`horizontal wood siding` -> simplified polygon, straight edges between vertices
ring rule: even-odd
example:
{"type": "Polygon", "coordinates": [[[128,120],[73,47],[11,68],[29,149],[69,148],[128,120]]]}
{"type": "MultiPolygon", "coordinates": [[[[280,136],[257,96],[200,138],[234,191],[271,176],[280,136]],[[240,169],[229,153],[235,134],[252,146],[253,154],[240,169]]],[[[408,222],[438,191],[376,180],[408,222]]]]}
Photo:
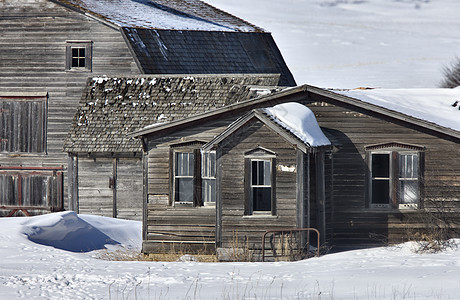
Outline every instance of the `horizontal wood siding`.
{"type": "Polygon", "coordinates": [[[413,211],[397,210],[388,210],[384,211],[367,208],[366,201],[366,182],[367,166],[365,158],[365,146],[376,144],[391,142],[419,145],[426,148],[424,155],[424,178],[423,183],[425,196],[421,205],[428,209],[442,205],[460,210],[460,145],[456,142],[422,132],[405,123],[397,124],[375,116],[363,114],[365,112],[337,106],[323,102],[321,98],[316,96],[311,102],[304,101],[315,114],[319,124],[334,144],[339,146],[339,150],[333,154],[331,165],[333,174],[331,180],[326,187],[332,194],[333,201],[327,227],[333,230],[332,240],[335,245],[346,247],[360,247],[402,241],[401,227],[406,227],[405,239],[409,237],[408,232],[421,226],[420,221],[416,224],[407,220],[414,220],[416,215],[424,214],[423,209],[413,211]]]}
{"type": "Polygon", "coordinates": [[[160,252],[169,252],[173,251],[182,252],[190,252],[206,253],[215,251],[215,222],[216,212],[214,207],[174,207],[162,205],[148,204],[147,239],[143,241],[143,253],[160,252]]]}
{"type": "Polygon", "coordinates": [[[296,172],[281,171],[281,166],[292,167],[296,168],[297,153],[295,147],[288,143],[265,125],[259,121],[254,121],[238,130],[228,139],[228,143],[222,149],[222,248],[234,248],[236,243],[241,246],[246,244],[253,249],[261,249],[262,236],[265,231],[275,229],[296,227],[296,172]],[[244,153],[254,149],[260,146],[276,153],[276,216],[244,216],[245,195],[244,190],[244,153]]]}
{"type": "Polygon", "coordinates": [[[215,236],[216,212],[214,207],[185,207],[181,206],[175,207],[169,205],[170,193],[170,147],[177,144],[196,141],[207,142],[225,129],[235,118],[213,121],[205,126],[195,126],[149,142],[148,161],[148,206],[147,225],[144,229],[147,237],[143,242],[143,253],[169,251],[174,247],[197,252],[204,251],[215,251],[215,236]]]}
{"type": "Polygon", "coordinates": [[[136,74],[140,73],[119,30],[111,28],[89,17],[46,0],[2,0],[0,6],[0,93],[25,92],[49,92],[46,146],[45,153],[38,155],[17,155],[13,156],[0,152],[0,165],[49,166],[67,166],[67,154],[62,151],[62,146],[83,91],[87,78],[101,74],[136,74]],[[92,66],[92,72],[85,72],[65,71],[66,51],[66,40],[88,40],[93,41],[92,66]]]}

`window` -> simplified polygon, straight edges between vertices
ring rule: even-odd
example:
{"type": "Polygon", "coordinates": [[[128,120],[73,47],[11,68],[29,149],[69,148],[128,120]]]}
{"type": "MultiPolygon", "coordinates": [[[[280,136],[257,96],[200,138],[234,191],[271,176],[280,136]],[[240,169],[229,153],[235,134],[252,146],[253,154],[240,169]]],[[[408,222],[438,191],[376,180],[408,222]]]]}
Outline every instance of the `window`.
{"type": "Polygon", "coordinates": [[[47,97],[44,93],[42,96],[33,96],[29,95],[25,96],[0,96],[0,153],[44,153],[46,150],[46,136],[47,102],[47,97]]]}
{"type": "Polygon", "coordinates": [[[194,188],[194,170],[195,166],[194,153],[192,152],[175,152],[175,169],[174,178],[175,186],[174,190],[175,194],[175,198],[174,198],[176,202],[193,202],[194,188]]]}
{"type": "Polygon", "coordinates": [[[388,149],[387,151],[383,150],[369,152],[370,164],[370,206],[373,208],[417,208],[420,201],[420,196],[421,152],[419,151],[410,151],[407,149],[388,149]]]}
{"type": "Polygon", "coordinates": [[[252,212],[263,211],[271,211],[271,193],[271,162],[264,160],[251,160],[251,188],[252,212]]]}
{"type": "Polygon", "coordinates": [[[66,70],[84,71],[91,72],[92,70],[92,41],[67,41],[66,52],[66,70]]]}
{"type": "Polygon", "coordinates": [[[259,147],[246,153],[245,154],[245,192],[246,197],[245,204],[245,215],[276,215],[275,198],[275,164],[275,153],[267,149],[259,147]]]}
{"type": "Polygon", "coordinates": [[[204,205],[210,205],[215,204],[216,200],[216,154],[215,150],[210,152],[202,152],[202,168],[201,172],[202,180],[202,197],[204,205]]]}
{"type": "Polygon", "coordinates": [[[216,152],[212,151],[200,152],[200,148],[204,143],[196,141],[194,142],[189,142],[178,145],[173,145],[171,150],[172,156],[171,162],[173,162],[172,169],[171,200],[170,204],[173,205],[208,206],[215,206],[216,200],[216,152]]]}

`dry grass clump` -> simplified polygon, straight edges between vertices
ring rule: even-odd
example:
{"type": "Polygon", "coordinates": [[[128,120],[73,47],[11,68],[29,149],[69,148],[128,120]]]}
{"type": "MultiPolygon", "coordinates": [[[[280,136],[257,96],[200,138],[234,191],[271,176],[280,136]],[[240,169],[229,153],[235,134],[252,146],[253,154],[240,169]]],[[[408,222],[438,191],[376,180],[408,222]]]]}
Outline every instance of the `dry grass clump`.
{"type": "Polygon", "coordinates": [[[175,253],[158,253],[152,254],[144,255],[143,260],[146,261],[154,261],[156,262],[161,261],[166,262],[185,261],[208,262],[218,262],[217,257],[216,255],[209,255],[201,254],[191,255],[175,253]]]}
{"type": "Polygon", "coordinates": [[[134,249],[123,247],[118,247],[115,249],[104,249],[97,252],[96,258],[104,260],[115,261],[153,261],[157,262],[161,261],[168,262],[177,262],[175,261],[186,262],[190,261],[199,262],[217,262],[217,256],[212,254],[195,254],[191,255],[186,253],[182,251],[172,250],[170,252],[164,253],[144,254],[138,249],[134,249]]]}

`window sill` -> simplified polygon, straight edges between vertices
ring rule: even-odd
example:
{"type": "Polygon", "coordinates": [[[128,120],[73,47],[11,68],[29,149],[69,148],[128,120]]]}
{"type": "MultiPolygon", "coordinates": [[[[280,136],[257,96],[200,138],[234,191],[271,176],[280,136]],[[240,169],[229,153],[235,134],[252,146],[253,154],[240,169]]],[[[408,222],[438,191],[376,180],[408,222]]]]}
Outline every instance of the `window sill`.
{"type": "Polygon", "coordinates": [[[257,214],[248,215],[244,215],[243,218],[254,219],[278,219],[278,217],[277,215],[273,215],[270,213],[264,214],[266,213],[255,213],[257,214]]]}
{"type": "Polygon", "coordinates": [[[85,73],[91,73],[92,71],[91,69],[79,68],[73,68],[71,69],[67,69],[64,71],[69,72],[85,73]]]}
{"type": "Polygon", "coordinates": [[[418,207],[406,207],[392,208],[386,207],[388,208],[372,208],[372,207],[367,209],[367,212],[372,213],[395,213],[399,212],[403,213],[410,212],[417,212],[422,210],[418,207]]]}

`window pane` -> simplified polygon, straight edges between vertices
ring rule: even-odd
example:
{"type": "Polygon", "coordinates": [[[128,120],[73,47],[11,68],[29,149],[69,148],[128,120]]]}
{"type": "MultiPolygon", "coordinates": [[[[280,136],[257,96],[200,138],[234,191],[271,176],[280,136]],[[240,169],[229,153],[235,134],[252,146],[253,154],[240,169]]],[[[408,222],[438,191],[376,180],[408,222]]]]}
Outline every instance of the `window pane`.
{"type": "Polygon", "coordinates": [[[78,61],[78,67],[85,67],[85,58],[79,58],[78,61]]]}
{"type": "Polygon", "coordinates": [[[216,180],[212,179],[205,179],[207,180],[203,180],[203,201],[205,202],[212,203],[216,201],[216,180]]]}
{"type": "Polygon", "coordinates": [[[78,56],[81,57],[85,57],[85,48],[78,48],[79,52],[78,50],[78,56]]]}
{"type": "Polygon", "coordinates": [[[418,155],[416,154],[401,154],[399,158],[399,177],[402,178],[418,178],[418,155]]]}
{"type": "Polygon", "coordinates": [[[188,159],[188,163],[187,174],[189,176],[193,176],[194,164],[194,157],[193,153],[186,153],[188,159]]]}
{"type": "Polygon", "coordinates": [[[215,177],[216,175],[216,153],[214,152],[210,152],[209,155],[209,166],[210,170],[209,177],[215,177]]]}
{"type": "Polygon", "coordinates": [[[193,200],[193,178],[176,178],[176,196],[175,200],[177,201],[186,202],[192,202],[193,200]]]}
{"type": "Polygon", "coordinates": [[[176,155],[176,176],[193,176],[194,162],[194,158],[193,153],[181,152],[177,152],[176,155]]]}
{"type": "Polygon", "coordinates": [[[269,187],[254,187],[253,190],[253,211],[271,211],[271,188],[269,187]]]}
{"type": "Polygon", "coordinates": [[[251,171],[252,179],[252,185],[258,185],[258,167],[258,162],[256,161],[252,161],[252,167],[251,171]]]}
{"type": "Polygon", "coordinates": [[[383,178],[389,178],[389,154],[372,154],[372,177],[374,178],[378,177],[383,178]]]}
{"type": "Polygon", "coordinates": [[[79,52],[78,49],[80,48],[72,48],[72,57],[76,57],[75,58],[79,56],[79,52]]]}
{"type": "Polygon", "coordinates": [[[399,203],[402,204],[416,204],[419,198],[419,196],[418,181],[401,180],[400,182],[399,197],[399,203]]]}
{"type": "Polygon", "coordinates": [[[264,181],[261,183],[264,185],[271,185],[270,174],[271,176],[271,170],[270,165],[271,165],[270,161],[264,161],[264,181]]]}
{"type": "Polygon", "coordinates": [[[372,180],[372,204],[389,204],[390,195],[389,188],[389,180],[372,180]]]}

